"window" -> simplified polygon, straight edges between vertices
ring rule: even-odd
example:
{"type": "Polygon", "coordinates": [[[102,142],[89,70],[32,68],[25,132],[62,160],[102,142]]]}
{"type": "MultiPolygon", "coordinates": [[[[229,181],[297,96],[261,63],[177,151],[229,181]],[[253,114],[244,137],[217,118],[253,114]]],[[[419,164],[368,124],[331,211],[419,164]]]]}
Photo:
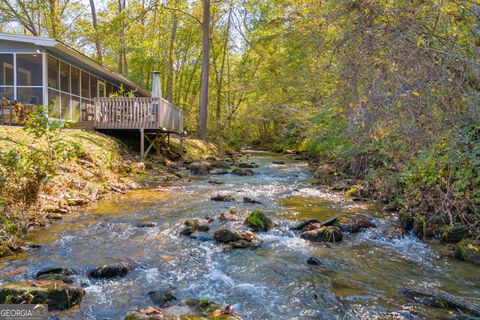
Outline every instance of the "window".
{"type": "Polygon", "coordinates": [[[97,78],[93,76],[90,76],[90,90],[91,98],[93,98],[97,97],[97,78]]]}
{"type": "Polygon", "coordinates": [[[80,89],[80,72],[77,68],[71,67],[71,93],[75,95],[79,95],[80,89]]]}
{"type": "Polygon", "coordinates": [[[14,99],[14,94],[13,87],[0,87],[0,97],[1,97],[3,101],[1,102],[6,103],[11,103],[14,99]],[[8,102],[3,99],[4,98],[9,101],[8,102]]]}
{"type": "Polygon", "coordinates": [[[60,90],[64,92],[70,92],[70,66],[67,64],[63,62],[60,62],[60,90]]]}
{"type": "Polygon", "coordinates": [[[14,84],[14,67],[13,54],[0,54],[0,86],[13,86],[14,84]]]}
{"type": "Polygon", "coordinates": [[[17,90],[17,100],[27,105],[42,105],[43,103],[43,90],[40,86],[40,88],[25,87],[18,87],[17,90]]]}
{"type": "Polygon", "coordinates": [[[59,61],[56,59],[50,56],[48,56],[48,87],[51,88],[55,89],[59,89],[58,81],[59,75],[59,61]]]}
{"type": "Polygon", "coordinates": [[[42,67],[42,54],[16,54],[17,80],[17,86],[42,86],[42,76],[43,72],[42,67]]]}
{"type": "Polygon", "coordinates": [[[89,89],[90,88],[89,83],[89,75],[86,73],[82,71],[81,74],[81,96],[85,98],[90,98],[89,89]]]}

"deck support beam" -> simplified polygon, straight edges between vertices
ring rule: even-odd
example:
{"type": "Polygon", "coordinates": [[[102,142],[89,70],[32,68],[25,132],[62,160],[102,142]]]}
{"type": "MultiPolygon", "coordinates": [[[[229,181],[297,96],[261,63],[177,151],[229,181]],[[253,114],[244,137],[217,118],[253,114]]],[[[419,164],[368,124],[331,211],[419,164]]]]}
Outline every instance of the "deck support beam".
{"type": "Polygon", "coordinates": [[[144,160],[145,156],[145,146],[144,139],[145,137],[144,132],[144,128],[140,128],[140,143],[141,159],[144,160]]]}

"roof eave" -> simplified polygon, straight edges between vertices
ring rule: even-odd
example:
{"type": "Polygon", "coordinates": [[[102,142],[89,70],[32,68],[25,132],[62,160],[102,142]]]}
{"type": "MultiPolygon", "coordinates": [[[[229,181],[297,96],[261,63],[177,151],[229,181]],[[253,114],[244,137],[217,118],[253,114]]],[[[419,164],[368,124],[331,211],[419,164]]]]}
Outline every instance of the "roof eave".
{"type": "Polygon", "coordinates": [[[114,72],[101,65],[92,59],[75,50],[59,41],[56,41],[55,48],[73,57],[79,61],[87,65],[101,73],[104,73],[117,80],[122,83],[126,83],[127,84],[138,91],[142,95],[147,96],[151,96],[151,93],[120,74],[114,72]]]}

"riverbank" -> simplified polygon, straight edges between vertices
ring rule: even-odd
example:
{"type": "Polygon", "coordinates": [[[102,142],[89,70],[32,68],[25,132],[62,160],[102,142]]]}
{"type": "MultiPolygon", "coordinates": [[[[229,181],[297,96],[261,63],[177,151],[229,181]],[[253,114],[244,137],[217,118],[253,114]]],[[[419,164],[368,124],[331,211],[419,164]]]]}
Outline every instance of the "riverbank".
{"type": "MultiPolygon", "coordinates": [[[[144,162],[140,161],[138,155],[130,150],[118,140],[96,132],[66,129],[53,133],[38,136],[19,127],[0,126],[0,217],[1,221],[0,234],[0,257],[23,250],[19,237],[30,229],[44,226],[55,221],[85,205],[98,200],[110,193],[122,193],[129,189],[137,188],[151,182],[180,179],[176,172],[178,168],[184,165],[182,160],[173,161],[163,156],[150,157],[144,162]]],[[[200,141],[186,139],[184,160],[194,161],[220,155],[222,151],[217,146],[200,141]]],[[[179,142],[172,139],[172,149],[178,152],[179,142]]]]}
{"type": "MultiPolygon", "coordinates": [[[[382,204],[384,211],[393,213],[399,234],[412,233],[421,240],[435,241],[447,246],[453,256],[458,259],[480,265],[480,245],[478,229],[478,217],[475,219],[475,212],[469,212],[465,209],[463,217],[454,216],[446,209],[451,203],[448,194],[443,198],[434,197],[432,190],[419,187],[406,186],[398,179],[401,173],[397,170],[383,170],[384,175],[367,173],[360,177],[351,173],[338,163],[316,158],[310,158],[310,165],[318,184],[327,185],[332,191],[341,192],[355,202],[376,201],[382,204]],[[445,204],[442,211],[435,210],[443,200],[445,204]],[[412,188],[418,188],[413,195],[412,188]]],[[[436,192],[443,192],[438,185],[436,192]]],[[[382,171],[378,168],[372,172],[382,171]]],[[[454,200],[460,202],[458,197],[454,200]]]]}

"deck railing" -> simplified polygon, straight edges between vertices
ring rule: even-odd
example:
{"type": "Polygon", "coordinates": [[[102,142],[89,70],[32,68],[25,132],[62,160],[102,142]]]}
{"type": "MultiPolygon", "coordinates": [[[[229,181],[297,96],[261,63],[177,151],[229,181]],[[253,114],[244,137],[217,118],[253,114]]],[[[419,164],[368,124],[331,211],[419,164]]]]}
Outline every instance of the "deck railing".
{"type": "Polygon", "coordinates": [[[96,98],[94,102],[95,104],[94,127],[100,129],[159,129],[170,132],[183,133],[183,112],[172,104],[163,98],[145,97],[136,97],[132,98],[126,97],[110,97],[108,98],[96,98]]]}

